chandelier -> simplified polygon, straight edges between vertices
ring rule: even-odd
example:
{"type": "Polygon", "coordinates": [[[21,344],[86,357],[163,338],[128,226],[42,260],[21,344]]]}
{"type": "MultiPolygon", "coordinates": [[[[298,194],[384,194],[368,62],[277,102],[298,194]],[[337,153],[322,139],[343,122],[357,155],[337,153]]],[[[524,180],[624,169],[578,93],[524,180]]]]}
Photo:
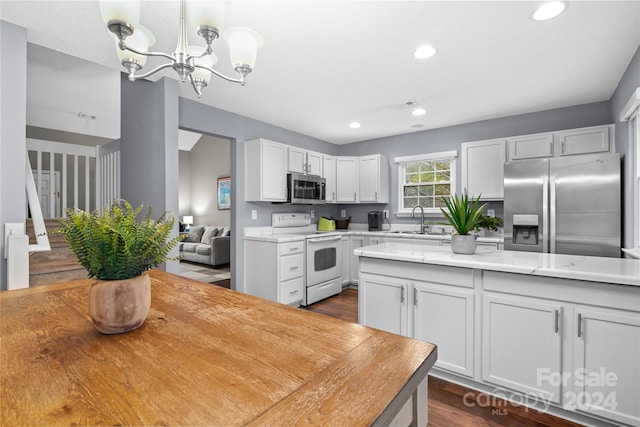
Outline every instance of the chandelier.
{"type": "Polygon", "coordinates": [[[186,0],[180,0],[180,27],[176,50],[171,54],[149,51],[155,40],[153,34],[146,28],[139,24],[140,8],[140,1],[128,0],[100,0],[99,4],[102,17],[108,28],[117,37],[117,55],[128,74],[128,79],[132,82],[152,75],[166,68],[173,68],[178,74],[182,82],[189,80],[198,97],[202,97],[202,89],[206,87],[212,74],[231,82],[239,83],[244,86],[247,76],[254,68],[258,49],[263,43],[262,37],[255,31],[245,28],[230,28],[225,31],[224,39],[229,45],[230,58],[235,71],[239,74],[239,78],[229,77],[211,68],[217,61],[217,57],[212,51],[211,45],[219,36],[223,28],[225,9],[223,1],[217,0],[200,1],[190,0],[187,8],[186,0]],[[197,33],[205,43],[205,47],[188,45],[187,28],[185,18],[187,10],[192,24],[197,27],[197,33]],[[170,61],[142,74],[138,74],[150,56],[166,58],[170,61]]]}

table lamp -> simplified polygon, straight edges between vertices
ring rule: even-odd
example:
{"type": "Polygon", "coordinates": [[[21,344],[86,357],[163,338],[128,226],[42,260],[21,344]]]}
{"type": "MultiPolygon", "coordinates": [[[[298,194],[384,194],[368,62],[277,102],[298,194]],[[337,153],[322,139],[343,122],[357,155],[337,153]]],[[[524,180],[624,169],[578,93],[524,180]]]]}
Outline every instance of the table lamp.
{"type": "Polygon", "coordinates": [[[193,221],[193,216],[184,216],[183,218],[183,222],[185,225],[185,231],[189,231],[190,229],[190,225],[193,224],[194,220],[193,221]]]}

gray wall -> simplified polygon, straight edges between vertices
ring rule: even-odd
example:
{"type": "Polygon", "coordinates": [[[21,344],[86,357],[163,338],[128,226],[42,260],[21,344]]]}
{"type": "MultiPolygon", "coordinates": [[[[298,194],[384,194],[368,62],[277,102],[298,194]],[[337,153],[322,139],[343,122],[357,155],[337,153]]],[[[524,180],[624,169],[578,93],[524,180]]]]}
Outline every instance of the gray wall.
{"type": "MultiPolygon", "coordinates": [[[[495,119],[376,139],[339,146],[338,155],[362,155],[374,153],[386,154],[389,159],[390,175],[390,203],[386,205],[342,205],[354,222],[366,222],[367,212],[371,210],[379,210],[388,209],[392,212],[398,210],[398,190],[397,167],[393,162],[394,157],[452,150],[458,150],[458,157],[456,161],[457,180],[456,189],[460,193],[461,171],[461,143],[466,142],[537,133],[551,131],[607,124],[611,124],[610,105],[608,101],[495,119]]],[[[487,208],[496,210],[496,216],[503,217],[503,202],[491,202],[487,208]]],[[[396,223],[416,222],[414,218],[394,218],[392,213],[391,222],[396,223]]],[[[443,216],[432,216],[428,219],[433,222],[443,221],[443,216]]]]}
{"type": "MultiPolygon", "coordinates": [[[[293,207],[261,202],[255,203],[244,202],[244,142],[257,138],[264,138],[329,154],[337,154],[337,146],[329,143],[265,123],[201,104],[184,98],[180,98],[180,128],[191,131],[231,139],[231,163],[232,197],[231,225],[232,231],[231,263],[233,271],[232,278],[232,288],[240,290],[244,280],[244,249],[242,237],[243,227],[271,225],[271,213],[288,211],[299,212],[309,212],[308,206],[293,207]],[[252,220],[250,212],[254,209],[258,211],[258,220],[252,220]]],[[[317,210],[319,215],[333,215],[336,209],[329,205],[325,205],[317,210]]]]}
{"type": "Polygon", "coordinates": [[[27,31],[23,28],[4,21],[0,21],[0,175],[0,290],[7,290],[6,263],[4,257],[5,223],[24,223],[27,215],[26,210],[25,173],[26,151],[26,96],[27,74],[27,31]]]}
{"type": "Polygon", "coordinates": [[[219,210],[217,204],[217,179],[221,177],[230,176],[231,170],[230,152],[231,144],[229,139],[214,137],[207,135],[203,135],[193,148],[190,155],[190,191],[191,195],[190,208],[190,214],[194,216],[194,223],[200,225],[218,225],[229,226],[231,222],[231,210],[219,210]]]}
{"type": "MultiPolygon", "coordinates": [[[[631,184],[634,180],[632,166],[632,160],[628,158],[630,141],[629,136],[629,122],[619,122],[619,116],[622,109],[631,96],[634,90],[640,86],[640,46],[632,58],[627,69],[621,79],[611,99],[611,121],[616,123],[616,151],[621,154],[623,161],[623,169],[624,183],[631,184]]],[[[623,188],[623,196],[624,204],[623,208],[624,216],[623,228],[624,242],[624,247],[633,248],[633,222],[634,218],[633,201],[633,185],[625,185],[623,188]]]]}
{"type": "MultiPolygon", "coordinates": [[[[129,82],[125,74],[122,74],[121,93],[122,98],[120,147],[121,151],[121,195],[135,207],[144,204],[153,206],[153,216],[158,217],[167,210],[177,217],[178,211],[178,114],[179,84],[176,80],[164,78],[155,83],[144,81],[129,82]]],[[[165,270],[172,272],[178,272],[178,263],[174,261],[166,262],[165,270]]],[[[173,257],[178,255],[177,246],[168,256],[173,257]]],[[[178,226],[177,221],[172,235],[178,235],[178,226]]]]}

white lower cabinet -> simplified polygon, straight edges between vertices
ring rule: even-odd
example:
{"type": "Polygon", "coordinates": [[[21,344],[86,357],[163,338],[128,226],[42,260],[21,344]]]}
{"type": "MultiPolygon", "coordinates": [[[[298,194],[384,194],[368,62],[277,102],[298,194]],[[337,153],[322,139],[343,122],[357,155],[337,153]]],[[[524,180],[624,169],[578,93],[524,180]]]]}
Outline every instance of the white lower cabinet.
{"type": "Polygon", "coordinates": [[[305,240],[278,243],[263,241],[245,240],[245,289],[247,293],[281,303],[292,305],[300,305],[304,298],[305,284],[305,240]]]}
{"type": "Polygon", "coordinates": [[[358,289],[358,309],[359,323],[370,327],[405,336],[409,336],[408,331],[408,305],[407,301],[408,287],[406,280],[362,273],[358,289]]]}
{"type": "Polygon", "coordinates": [[[340,283],[344,286],[349,284],[350,278],[350,263],[351,265],[353,255],[349,252],[350,248],[350,238],[347,234],[341,237],[341,276],[342,282],[340,283]]]}
{"type": "Polygon", "coordinates": [[[472,290],[447,289],[447,287],[427,283],[413,282],[413,312],[414,338],[433,343],[438,343],[438,359],[435,366],[468,377],[473,377],[474,343],[474,294],[472,290]]]}
{"type": "Polygon", "coordinates": [[[507,297],[484,293],[482,312],[482,379],[487,382],[523,392],[546,402],[560,403],[562,390],[560,382],[552,381],[541,381],[542,375],[555,375],[562,372],[560,321],[562,305],[552,301],[542,301],[529,298],[511,296],[507,297]]]}
{"type": "Polygon", "coordinates": [[[631,425],[640,426],[640,319],[637,313],[625,311],[583,306],[578,306],[575,311],[576,328],[574,338],[574,368],[572,382],[575,388],[564,403],[568,406],[574,406],[577,410],[631,425]]]}
{"type": "Polygon", "coordinates": [[[361,257],[360,262],[359,307],[359,323],[387,331],[434,343],[438,346],[438,360],[434,367],[434,375],[456,376],[489,390],[499,397],[509,396],[526,403],[536,403],[541,407],[549,406],[568,417],[579,415],[591,417],[582,419],[640,427],[640,287],[585,281],[361,257]]]}
{"type": "Polygon", "coordinates": [[[364,246],[364,236],[350,236],[349,253],[349,266],[350,264],[349,281],[351,283],[358,283],[358,257],[353,254],[355,249],[359,248],[364,246]]]}

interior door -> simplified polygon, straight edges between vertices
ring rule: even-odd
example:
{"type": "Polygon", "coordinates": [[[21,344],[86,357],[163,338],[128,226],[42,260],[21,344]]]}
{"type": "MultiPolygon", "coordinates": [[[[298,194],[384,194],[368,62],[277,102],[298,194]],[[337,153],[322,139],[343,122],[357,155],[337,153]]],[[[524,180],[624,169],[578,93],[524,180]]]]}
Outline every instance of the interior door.
{"type": "MultiPolygon", "coordinates": [[[[60,196],[60,187],[59,172],[55,172],[52,176],[48,171],[41,171],[40,178],[40,185],[38,189],[38,192],[43,218],[56,218],[61,217],[59,200],[60,196]],[[53,211],[51,202],[53,197],[53,211]]],[[[37,171],[33,171],[34,180],[37,186],[38,179],[37,171]]]]}

